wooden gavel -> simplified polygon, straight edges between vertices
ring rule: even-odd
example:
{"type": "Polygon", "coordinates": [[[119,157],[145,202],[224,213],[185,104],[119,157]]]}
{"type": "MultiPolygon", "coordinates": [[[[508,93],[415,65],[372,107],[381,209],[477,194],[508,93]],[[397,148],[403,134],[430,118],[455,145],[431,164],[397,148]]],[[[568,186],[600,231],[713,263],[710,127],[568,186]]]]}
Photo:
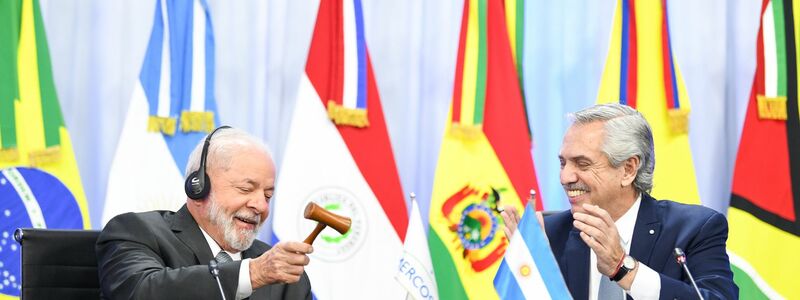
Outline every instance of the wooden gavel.
{"type": "Polygon", "coordinates": [[[341,234],[345,234],[351,227],[351,218],[346,217],[335,214],[321,207],[314,202],[310,202],[306,207],[304,211],[304,216],[306,219],[313,220],[318,222],[315,228],[304,241],[307,244],[311,245],[322,230],[327,226],[329,226],[337,231],[341,234]]]}

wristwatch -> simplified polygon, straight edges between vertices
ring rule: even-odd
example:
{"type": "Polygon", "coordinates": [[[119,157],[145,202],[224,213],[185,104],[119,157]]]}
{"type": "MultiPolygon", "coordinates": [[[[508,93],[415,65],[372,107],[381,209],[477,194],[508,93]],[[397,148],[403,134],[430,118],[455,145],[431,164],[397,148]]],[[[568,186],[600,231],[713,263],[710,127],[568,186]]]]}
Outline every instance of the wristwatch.
{"type": "Polygon", "coordinates": [[[627,274],[635,268],[637,263],[636,259],[629,255],[625,255],[617,269],[616,273],[609,278],[613,281],[619,281],[624,278],[627,274]]]}

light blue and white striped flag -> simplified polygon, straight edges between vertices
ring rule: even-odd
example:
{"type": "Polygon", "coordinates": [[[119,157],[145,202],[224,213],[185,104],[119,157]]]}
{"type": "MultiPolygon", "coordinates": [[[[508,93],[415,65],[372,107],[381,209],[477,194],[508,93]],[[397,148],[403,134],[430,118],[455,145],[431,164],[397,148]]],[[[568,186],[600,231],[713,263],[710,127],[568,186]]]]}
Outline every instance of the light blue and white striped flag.
{"type": "Polygon", "coordinates": [[[503,260],[494,279],[494,285],[500,299],[572,299],[559,267],[553,255],[544,232],[541,227],[531,206],[527,205],[517,229],[511,240],[503,260]]]}
{"type": "Polygon", "coordinates": [[[214,45],[213,30],[206,0],[155,0],[153,27],[138,80],[135,87],[110,172],[102,221],[103,225],[116,215],[127,212],[137,212],[161,209],[177,210],[187,200],[183,188],[183,175],[188,156],[198,142],[219,123],[214,94],[214,45]]]}

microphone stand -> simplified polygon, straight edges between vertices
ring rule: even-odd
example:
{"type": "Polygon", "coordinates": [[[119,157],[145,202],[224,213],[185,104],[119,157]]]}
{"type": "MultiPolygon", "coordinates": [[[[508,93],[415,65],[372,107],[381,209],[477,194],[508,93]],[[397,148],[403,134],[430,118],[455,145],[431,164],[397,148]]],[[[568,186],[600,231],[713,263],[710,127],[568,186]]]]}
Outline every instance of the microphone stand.
{"type": "Polygon", "coordinates": [[[222,298],[222,300],[226,300],[226,299],[219,276],[219,272],[218,265],[216,259],[212,259],[209,263],[209,270],[213,277],[215,278],[219,288],[222,298]]]}
{"type": "Polygon", "coordinates": [[[688,276],[700,300],[704,300],[704,298],[701,294],[699,289],[693,277],[686,264],[686,256],[681,248],[674,248],[674,255],[677,263],[682,266],[683,269],[688,276]]]}

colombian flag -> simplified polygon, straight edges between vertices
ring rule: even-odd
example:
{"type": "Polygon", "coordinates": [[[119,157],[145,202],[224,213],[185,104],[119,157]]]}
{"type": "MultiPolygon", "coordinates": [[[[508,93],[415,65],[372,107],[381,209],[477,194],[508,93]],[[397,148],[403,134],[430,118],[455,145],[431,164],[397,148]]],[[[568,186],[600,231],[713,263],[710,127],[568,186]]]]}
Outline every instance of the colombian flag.
{"type": "Polygon", "coordinates": [[[798,5],[789,0],[764,0],[762,4],[760,29],[757,40],[757,66],[736,161],[730,205],[728,216],[730,227],[728,246],[735,281],[740,289],[740,297],[744,299],[798,299],[800,295],[795,274],[800,267],[797,255],[800,251],[800,192],[793,190],[800,187],[800,123],[798,107],[798,90],[797,61],[799,44],[796,34],[800,28],[798,5]]]}
{"type": "Polygon", "coordinates": [[[21,291],[20,270],[20,250],[12,236],[16,228],[63,228],[78,229],[90,227],[88,209],[70,138],[64,123],[54,83],[46,35],[38,0],[9,0],[0,2],[0,105],[0,200],[0,269],[3,279],[0,283],[0,299],[19,297],[21,291]]]}
{"type": "Polygon", "coordinates": [[[652,194],[658,198],[666,198],[693,204],[700,203],[688,134],[688,116],[690,109],[688,95],[671,48],[668,18],[667,0],[647,1],[619,0],[615,13],[607,61],[602,77],[597,102],[602,103],[618,102],[633,107],[643,114],[652,128],[656,151],[657,171],[654,175],[654,187],[652,194]]]}
{"type": "MultiPolygon", "coordinates": [[[[465,0],[459,43],[453,98],[439,155],[429,214],[430,222],[429,243],[440,299],[494,299],[498,297],[493,286],[493,280],[509,242],[503,233],[498,208],[503,205],[515,205],[521,211],[529,189],[538,189],[531,154],[531,142],[515,60],[515,55],[511,45],[522,45],[512,37],[522,35],[520,30],[523,18],[515,12],[522,11],[521,2],[505,1],[511,8],[507,10],[502,0],[465,0]],[[508,22],[506,16],[514,16],[515,22],[508,22]]],[[[537,198],[537,207],[541,207],[541,199],[537,198]]]]}

